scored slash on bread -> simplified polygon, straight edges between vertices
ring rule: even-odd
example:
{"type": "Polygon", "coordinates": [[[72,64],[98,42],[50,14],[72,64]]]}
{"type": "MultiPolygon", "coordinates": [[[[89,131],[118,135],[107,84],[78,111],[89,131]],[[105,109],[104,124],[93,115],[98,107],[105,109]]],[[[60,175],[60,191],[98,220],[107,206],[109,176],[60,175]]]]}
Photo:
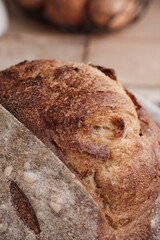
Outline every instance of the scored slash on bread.
{"type": "Polygon", "coordinates": [[[158,125],[148,113],[143,108],[132,94],[126,90],[116,76],[114,71],[103,67],[78,63],[69,63],[51,60],[38,60],[30,62],[25,61],[0,73],[0,103],[5,107],[21,122],[29,129],[66,164],[69,169],[74,172],[77,177],[82,183],[97,203],[101,212],[104,217],[104,223],[108,229],[112,229],[112,236],[107,236],[106,239],[145,239],[157,239],[155,233],[157,229],[153,228],[153,216],[156,209],[160,188],[159,168],[160,162],[160,130],[158,125]]]}
{"type": "Polygon", "coordinates": [[[30,203],[28,199],[23,192],[18,186],[17,183],[12,180],[10,185],[10,189],[11,199],[12,203],[15,208],[17,213],[22,220],[30,229],[34,231],[36,235],[40,234],[41,230],[40,231],[39,223],[33,208],[30,203]]]}

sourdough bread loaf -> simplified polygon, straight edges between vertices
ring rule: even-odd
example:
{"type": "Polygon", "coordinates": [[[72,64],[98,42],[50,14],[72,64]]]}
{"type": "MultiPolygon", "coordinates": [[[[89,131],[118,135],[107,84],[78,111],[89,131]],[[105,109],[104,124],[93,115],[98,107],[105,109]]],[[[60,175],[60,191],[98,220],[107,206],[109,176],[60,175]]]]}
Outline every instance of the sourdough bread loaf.
{"type": "Polygon", "coordinates": [[[99,66],[91,66],[79,63],[68,63],[51,60],[40,60],[29,62],[26,61],[10,68],[0,73],[0,103],[7,109],[35,135],[62,160],[67,167],[72,171],[85,187],[89,195],[91,195],[98,205],[102,218],[100,225],[105,227],[101,229],[102,236],[98,235],[97,239],[115,240],[157,239],[160,237],[159,226],[159,202],[160,180],[159,176],[160,158],[160,129],[157,123],[153,119],[140,105],[132,94],[126,90],[116,76],[113,70],[104,68],[99,66]]]}

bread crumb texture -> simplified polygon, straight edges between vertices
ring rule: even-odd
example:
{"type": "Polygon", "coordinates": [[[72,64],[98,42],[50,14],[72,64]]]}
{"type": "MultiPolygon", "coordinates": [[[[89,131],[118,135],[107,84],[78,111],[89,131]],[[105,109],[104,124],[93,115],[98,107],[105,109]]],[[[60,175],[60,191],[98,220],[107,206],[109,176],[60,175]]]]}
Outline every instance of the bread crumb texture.
{"type": "MultiPolygon", "coordinates": [[[[77,177],[97,203],[103,219],[100,225],[105,226],[96,231],[105,232],[100,237],[99,233],[97,239],[125,239],[155,239],[159,235],[154,234],[158,215],[153,213],[159,195],[160,185],[159,171],[160,157],[160,129],[158,125],[137,101],[135,97],[123,87],[113,70],[98,66],[91,66],[80,63],[68,63],[51,60],[41,60],[29,62],[25,61],[0,73],[0,102],[62,160],[77,177]]],[[[76,205],[75,193],[70,197],[67,185],[58,185],[53,195],[48,192],[51,186],[53,192],[55,188],[48,172],[52,165],[47,168],[45,163],[39,172],[26,169],[20,178],[26,188],[33,189],[34,193],[32,197],[37,207],[36,201],[44,195],[43,200],[51,213],[60,214],[69,206],[76,205]],[[62,194],[64,189],[68,190],[62,194]]],[[[29,161],[32,169],[34,169],[34,161],[30,162],[30,154],[25,151],[25,162],[29,161]]],[[[49,214],[41,209],[38,216],[48,218],[49,214]]],[[[11,133],[9,129],[4,135],[7,143],[11,133]]],[[[37,156],[33,146],[29,143],[28,147],[32,150],[32,155],[37,156]]]]}
{"type": "Polygon", "coordinates": [[[12,171],[13,167],[11,166],[7,166],[4,171],[4,175],[7,177],[9,177],[12,171]]]}

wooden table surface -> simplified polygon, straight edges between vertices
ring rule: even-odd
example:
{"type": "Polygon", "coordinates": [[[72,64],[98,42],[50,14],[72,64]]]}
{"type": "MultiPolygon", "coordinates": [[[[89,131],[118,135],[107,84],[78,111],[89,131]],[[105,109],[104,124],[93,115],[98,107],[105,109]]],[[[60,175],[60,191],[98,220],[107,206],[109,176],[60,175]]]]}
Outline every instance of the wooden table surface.
{"type": "Polygon", "coordinates": [[[63,60],[88,62],[113,68],[115,69],[120,80],[124,83],[127,88],[158,105],[160,108],[160,0],[154,0],[144,17],[138,22],[120,32],[112,34],[96,35],[72,34],[64,34],[56,31],[50,26],[31,18],[23,13],[13,4],[14,0],[7,0],[7,4],[9,8],[10,24],[7,34],[0,38],[0,70],[4,69],[23,60],[44,59],[58,59],[63,60]]]}

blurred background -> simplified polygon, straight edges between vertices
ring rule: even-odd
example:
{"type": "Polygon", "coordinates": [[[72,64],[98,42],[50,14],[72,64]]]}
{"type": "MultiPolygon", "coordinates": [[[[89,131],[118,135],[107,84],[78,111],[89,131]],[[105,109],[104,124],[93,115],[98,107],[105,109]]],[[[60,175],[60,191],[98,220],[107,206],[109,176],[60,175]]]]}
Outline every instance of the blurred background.
{"type": "MultiPolygon", "coordinates": [[[[42,10],[42,0],[37,0],[31,1],[35,6],[28,5],[27,0],[19,0],[22,5],[17,4],[18,0],[8,0],[4,1],[7,10],[8,22],[3,10],[2,0],[0,0],[0,70],[4,69],[23,60],[44,59],[57,59],[69,61],[75,61],[96,64],[115,69],[120,80],[132,91],[156,104],[160,109],[160,0],[146,1],[147,0],[133,1],[141,5],[133,5],[128,6],[128,10],[122,11],[122,6],[118,5],[121,0],[110,0],[111,3],[115,2],[114,8],[109,10],[107,15],[105,15],[106,7],[103,0],[93,0],[94,4],[88,8],[90,18],[86,18],[84,23],[81,25],[82,17],[82,9],[76,5],[76,11],[72,15],[69,8],[67,13],[57,5],[54,8],[51,3],[59,1],[47,0],[50,4],[47,8],[42,10]],[[114,31],[134,20],[143,12],[143,16],[137,21],[118,31],[114,31]],[[97,2],[102,4],[100,7],[95,4],[97,2]],[[27,6],[28,11],[23,8],[27,6]],[[145,2],[144,6],[141,2],[145,2]]],[[[87,1],[72,0],[71,2],[77,3],[87,1]]]]}

